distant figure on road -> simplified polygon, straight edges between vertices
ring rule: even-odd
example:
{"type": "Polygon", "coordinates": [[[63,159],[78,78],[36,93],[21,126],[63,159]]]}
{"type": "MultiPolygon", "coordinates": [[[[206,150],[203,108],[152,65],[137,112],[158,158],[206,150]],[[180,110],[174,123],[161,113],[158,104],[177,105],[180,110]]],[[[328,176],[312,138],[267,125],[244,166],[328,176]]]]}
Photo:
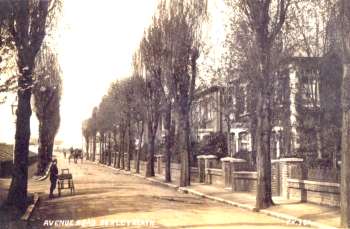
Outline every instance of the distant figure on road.
{"type": "Polygon", "coordinates": [[[50,169],[50,182],[51,182],[49,198],[53,198],[54,197],[53,192],[55,190],[58,176],[57,159],[54,159],[52,163],[52,165],[50,169]]]}
{"type": "Polygon", "coordinates": [[[75,149],[74,152],[74,163],[77,164],[78,156],[79,156],[78,153],[78,149],[75,149]]]}
{"type": "Polygon", "coordinates": [[[66,158],[66,150],[64,148],[63,151],[64,158],[66,158]]]}
{"type": "Polygon", "coordinates": [[[68,159],[69,159],[69,163],[70,163],[70,159],[73,158],[74,160],[74,150],[72,146],[69,150],[70,151],[70,155],[68,159]]]}

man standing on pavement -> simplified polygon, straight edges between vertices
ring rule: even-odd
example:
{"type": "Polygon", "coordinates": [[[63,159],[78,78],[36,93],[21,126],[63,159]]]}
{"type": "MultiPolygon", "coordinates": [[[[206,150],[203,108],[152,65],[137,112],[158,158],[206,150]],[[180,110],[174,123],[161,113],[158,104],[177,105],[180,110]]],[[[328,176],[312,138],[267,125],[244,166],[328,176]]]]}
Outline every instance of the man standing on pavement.
{"type": "Polygon", "coordinates": [[[58,176],[57,159],[54,159],[52,163],[52,165],[50,169],[50,180],[51,184],[50,189],[50,193],[49,198],[53,198],[54,197],[53,192],[55,190],[58,176]]]}

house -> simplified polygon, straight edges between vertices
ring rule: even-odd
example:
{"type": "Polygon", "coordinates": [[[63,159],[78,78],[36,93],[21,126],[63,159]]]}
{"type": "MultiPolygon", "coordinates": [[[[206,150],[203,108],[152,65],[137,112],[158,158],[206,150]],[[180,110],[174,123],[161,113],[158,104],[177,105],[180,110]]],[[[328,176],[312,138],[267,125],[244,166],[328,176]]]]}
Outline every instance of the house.
{"type": "Polygon", "coordinates": [[[199,141],[213,133],[222,132],[223,120],[222,113],[221,108],[222,110],[221,102],[222,104],[222,88],[218,86],[212,86],[208,88],[203,90],[197,90],[194,97],[194,101],[192,102],[191,117],[191,124],[193,132],[192,131],[193,138],[199,141]]]}
{"type": "MultiPolygon", "coordinates": [[[[328,55],[323,58],[299,57],[290,58],[273,77],[272,108],[271,159],[293,156],[309,156],[315,158],[335,158],[339,154],[341,121],[340,112],[341,67],[335,55],[328,55]]],[[[254,130],[256,126],[254,119],[256,103],[256,94],[253,86],[246,82],[232,81],[229,88],[214,86],[197,92],[193,104],[192,121],[193,134],[199,142],[206,136],[217,132],[230,133],[228,155],[240,155],[246,153],[254,155],[254,130]],[[232,98],[225,102],[225,90],[231,90],[232,98]],[[227,105],[235,108],[227,116],[227,105]],[[230,129],[226,124],[229,119],[230,129]]]]}

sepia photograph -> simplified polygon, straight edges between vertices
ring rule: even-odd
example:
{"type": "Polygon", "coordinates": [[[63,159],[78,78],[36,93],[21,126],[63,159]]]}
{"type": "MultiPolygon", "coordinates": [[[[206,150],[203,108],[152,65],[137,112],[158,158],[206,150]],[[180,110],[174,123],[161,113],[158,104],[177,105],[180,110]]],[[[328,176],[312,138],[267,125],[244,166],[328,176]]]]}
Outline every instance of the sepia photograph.
{"type": "Polygon", "coordinates": [[[43,229],[47,228],[102,229],[106,228],[209,229],[350,228],[350,0],[0,0],[0,229],[43,229]]]}

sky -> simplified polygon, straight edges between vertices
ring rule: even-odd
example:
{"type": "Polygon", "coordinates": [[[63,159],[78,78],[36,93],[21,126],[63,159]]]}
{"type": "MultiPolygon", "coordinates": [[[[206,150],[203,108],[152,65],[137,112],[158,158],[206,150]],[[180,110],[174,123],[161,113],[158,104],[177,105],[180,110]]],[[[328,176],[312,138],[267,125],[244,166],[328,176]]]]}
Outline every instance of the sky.
{"type": "Polygon", "coordinates": [[[130,0],[126,1],[114,0],[66,0],[64,4],[63,19],[61,26],[61,34],[58,40],[58,49],[59,59],[63,72],[64,89],[61,104],[61,127],[56,139],[63,139],[66,145],[72,144],[77,145],[82,142],[81,131],[81,126],[82,120],[90,117],[93,107],[98,105],[102,97],[107,91],[112,81],[122,77],[127,77],[130,72],[132,55],[138,44],[143,34],[144,29],[150,22],[156,6],[156,0],[130,0]]]}
{"type": "MultiPolygon", "coordinates": [[[[63,93],[61,103],[61,123],[59,132],[56,139],[63,139],[66,146],[81,146],[82,141],[81,132],[81,121],[90,117],[93,107],[98,105],[102,97],[107,91],[111,82],[121,77],[126,77],[130,71],[132,55],[142,37],[144,29],[150,22],[156,6],[156,0],[65,0],[62,13],[62,17],[58,24],[58,34],[56,42],[59,61],[63,72],[63,93]]],[[[13,142],[14,130],[14,118],[11,114],[10,104],[14,101],[10,97],[5,105],[0,106],[1,117],[0,132],[0,142],[13,142]]],[[[37,120],[33,112],[31,123],[31,132],[34,137],[38,135],[37,120]]]]}
{"type": "MultiPolygon", "coordinates": [[[[65,145],[78,147],[82,146],[81,124],[83,120],[90,117],[94,106],[98,106],[102,97],[107,91],[112,81],[130,75],[132,55],[137,47],[146,27],[150,24],[152,16],[155,11],[157,0],[65,0],[61,18],[58,24],[58,34],[55,41],[57,53],[63,74],[63,93],[61,101],[61,125],[56,139],[63,140],[65,145]]],[[[1,121],[0,126],[0,142],[14,143],[14,117],[11,113],[10,105],[14,99],[10,97],[6,104],[0,106],[1,121]]],[[[38,136],[38,124],[33,111],[31,123],[31,130],[33,138],[38,136]]],[[[214,34],[220,34],[222,27],[213,26],[214,34]]],[[[215,24],[220,24],[220,17],[214,16],[215,21],[219,19],[215,24]]]]}

